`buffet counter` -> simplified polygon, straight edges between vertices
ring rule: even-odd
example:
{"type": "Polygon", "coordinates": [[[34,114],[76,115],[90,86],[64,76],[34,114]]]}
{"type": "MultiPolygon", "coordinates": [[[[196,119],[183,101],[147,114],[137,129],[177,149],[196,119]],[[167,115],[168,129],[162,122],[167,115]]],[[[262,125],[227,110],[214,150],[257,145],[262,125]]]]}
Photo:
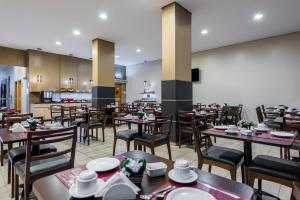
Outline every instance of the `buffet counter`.
{"type": "Polygon", "coordinates": [[[75,106],[80,107],[82,103],[83,104],[90,106],[91,106],[91,102],[52,102],[50,103],[36,103],[30,104],[30,112],[33,113],[34,116],[41,117],[39,116],[44,117],[44,120],[48,120],[51,119],[50,110],[50,105],[57,105],[68,106],[75,106]]]}

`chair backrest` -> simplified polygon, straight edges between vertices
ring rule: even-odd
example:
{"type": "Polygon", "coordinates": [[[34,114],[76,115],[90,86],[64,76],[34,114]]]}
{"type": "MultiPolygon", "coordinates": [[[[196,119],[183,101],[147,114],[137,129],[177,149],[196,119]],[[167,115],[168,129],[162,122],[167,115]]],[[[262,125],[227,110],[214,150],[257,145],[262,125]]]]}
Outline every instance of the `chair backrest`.
{"type": "Polygon", "coordinates": [[[265,106],[263,104],[261,105],[262,113],[265,119],[267,117],[266,114],[265,106]]]}
{"type": "Polygon", "coordinates": [[[19,123],[33,117],[33,113],[25,113],[21,114],[7,115],[2,116],[2,127],[6,127],[8,128],[14,123],[19,123]]]}
{"type": "Polygon", "coordinates": [[[259,123],[262,123],[264,120],[264,118],[260,107],[257,107],[256,110],[257,118],[259,123]]]}
{"type": "Polygon", "coordinates": [[[71,106],[69,107],[68,108],[68,112],[70,119],[71,124],[72,122],[76,121],[77,111],[77,107],[75,106],[71,106]]]}
{"type": "Polygon", "coordinates": [[[168,136],[169,137],[171,132],[172,126],[173,116],[158,116],[155,118],[154,125],[154,126],[152,142],[154,142],[155,138],[155,135],[159,134],[163,134],[168,136]]]}
{"type": "Polygon", "coordinates": [[[41,161],[41,162],[46,159],[58,157],[62,156],[66,156],[69,160],[69,164],[67,168],[73,168],[74,166],[75,151],[77,138],[77,129],[76,125],[71,127],[54,130],[40,131],[28,132],[27,137],[27,145],[25,163],[25,179],[30,177],[30,163],[34,161],[41,161]],[[39,154],[39,152],[35,152],[32,150],[40,145],[51,144],[52,144],[60,142],[67,142],[67,141],[71,142],[71,145],[67,148],[63,150],[55,152],[51,152],[43,154],[39,154]]]}
{"type": "Polygon", "coordinates": [[[104,110],[102,109],[100,110],[93,110],[89,111],[88,123],[92,121],[97,121],[102,122],[104,126],[106,125],[107,117],[107,116],[104,110]]]}
{"type": "Polygon", "coordinates": [[[54,117],[63,116],[63,106],[59,105],[50,105],[50,115],[52,120],[54,117]]]}
{"type": "Polygon", "coordinates": [[[179,131],[184,132],[184,128],[187,127],[191,127],[192,125],[192,121],[196,119],[196,117],[195,112],[191,111],[178,111],[177,113],[177,117],[178,121],[179,131]]]}
{"type": "MultiPolygon", "coordinates": [[[[118,117],[122,117],[126,116],[126,113],[122,112],[115,112],[113,113],[112,114],[112,123],[114,134],[115,136],[117,132],[117,126],[120,125],[116,122],[119,120],[114,119],[118,117]]],[[[128,128],[131,129],[131,127],[129,123],[126,124],[128,124],[128,128]]]]}

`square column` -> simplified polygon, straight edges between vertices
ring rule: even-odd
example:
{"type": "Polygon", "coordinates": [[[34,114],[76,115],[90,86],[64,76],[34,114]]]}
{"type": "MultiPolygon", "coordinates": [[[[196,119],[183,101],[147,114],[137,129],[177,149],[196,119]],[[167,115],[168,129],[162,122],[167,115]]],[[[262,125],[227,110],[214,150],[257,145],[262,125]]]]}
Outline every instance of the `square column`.
{"type": "Polygon", "coordinates": [[[173,129],[171,136],[171,141],[177,141],[177,110],[192,110],[193,104],[192,98],[193,98],[192,92],[191,71],[191,56],[192,52],[191,47],[191,13],[179,4],[175,2],[162,8],[162,111],[163,115],[173,115],[174,122],[173,129]]]}
{"type": "Polygon", "coordinates": [[[93,79],[92,96],[92,107],[102,107],[115,102],[115,83],[114,68],[115,50],[114,43],[97,38],[92,41],[92,53],[93,57],[92,64],[92,75],[93,79]]]}

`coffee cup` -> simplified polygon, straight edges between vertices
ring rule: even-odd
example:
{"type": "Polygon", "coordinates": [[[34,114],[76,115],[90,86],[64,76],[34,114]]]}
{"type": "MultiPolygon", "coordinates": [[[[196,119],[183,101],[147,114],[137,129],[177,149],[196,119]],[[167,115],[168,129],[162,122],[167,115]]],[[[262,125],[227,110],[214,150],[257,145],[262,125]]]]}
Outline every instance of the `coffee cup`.
{"type": "Polygon", "coordinates": [[[79,194],[84,195],[90,194],[96,191],[97,189],[97,175],[94,171],[88,170],[83,170],[79,175],[76,180],[77,190],[79,194]]]}
{"type": "Polygon", "coordinates": [[[183,159],[177,159],[174,164],[174,170],[175,176],[179,179],[188,179],[190,176],[190,167],[188,161],[187,161],[183,159]]]}

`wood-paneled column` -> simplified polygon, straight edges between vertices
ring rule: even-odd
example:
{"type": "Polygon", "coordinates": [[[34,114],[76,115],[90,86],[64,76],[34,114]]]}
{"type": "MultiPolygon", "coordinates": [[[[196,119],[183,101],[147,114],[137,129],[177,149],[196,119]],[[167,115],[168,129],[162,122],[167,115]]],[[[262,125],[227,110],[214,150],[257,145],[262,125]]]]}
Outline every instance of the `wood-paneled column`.
{"type": "Polygon", "coordinates": [[[101,107],[111,103],[115,103],[115,87],[114,78],[115,80],[114,71],[115,47],[114,43],[97,38],[92,41],[92,55],[93,53],[92,70],[93,83],[92,92],[92,103],[93,107],[101,107]]]}
{"type": "MultiPolygon", "coordinates": [[[[177,110],[192,110],[192,93],[191,70],[191,13],[179,4],[175,2],[162,8],[162,109],[163,115],[167,115],[172,114],[175,122],[177,115],[177,110]]],[[[176,121],[174,124],[174,131],[172,131],[171,138],[172,141],[177,141],[176,121]]]]}

